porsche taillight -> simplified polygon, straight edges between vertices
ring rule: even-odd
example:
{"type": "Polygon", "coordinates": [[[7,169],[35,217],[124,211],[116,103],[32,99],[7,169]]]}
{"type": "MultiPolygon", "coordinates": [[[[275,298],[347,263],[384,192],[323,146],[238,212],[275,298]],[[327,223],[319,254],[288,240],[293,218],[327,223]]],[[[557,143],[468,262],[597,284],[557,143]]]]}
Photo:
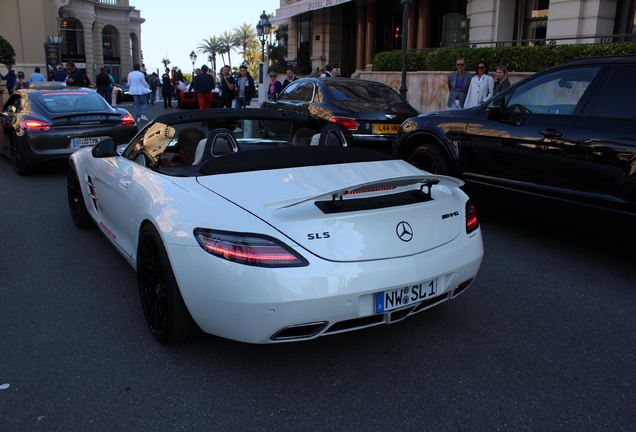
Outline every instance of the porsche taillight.
{"type": "Polygon", "coordinates": [[[466,204],[466,231],[468,234],[474,231],[479,227],[479,223],[476,211],[474,206],[470,200],[466,204]]]}
{"type": "Polygon", "coordinates": [[[329,121],[340,125],[350,130],[357,130],[358,128],[358,124],[356,120],[352,118],[340,117],[331,117],[329,121]]]}
{"type": "Polygon", "coordinates": [[[251,233],[247,234],[213,230],[201,228],[196,228],[193,233],[200,246],[207,252],[218,257],[231,261],[247,265],[265,267],[295,267],[309,265],[305,259],[283,243],[271,237],[251,233]]]}
{"type": "Polygon", "coordinates": [[[28,131],[46,131],[48,130],[52,127],[49,123],[38,120],[24,120],[22,123],[22,128],[28,131]]]}
{"type": "Polygon", "coordinates": [[[135,121],[131,114],[128,114],[121,118],[122,125],[129,126],[135,125],[135,121]]]}

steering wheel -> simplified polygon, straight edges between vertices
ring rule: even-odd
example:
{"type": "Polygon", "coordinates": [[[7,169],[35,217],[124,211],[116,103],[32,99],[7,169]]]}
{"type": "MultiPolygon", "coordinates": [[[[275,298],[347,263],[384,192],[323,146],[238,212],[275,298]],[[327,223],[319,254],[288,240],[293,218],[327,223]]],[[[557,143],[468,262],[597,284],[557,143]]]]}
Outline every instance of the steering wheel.
{"type": "Polygon", "coordinates": [[[521,113],[531,113],[531,111],[529,109],[522,105],[518,104],[513,104],[508,107],[508,111],[516,112],[521,113]]]}

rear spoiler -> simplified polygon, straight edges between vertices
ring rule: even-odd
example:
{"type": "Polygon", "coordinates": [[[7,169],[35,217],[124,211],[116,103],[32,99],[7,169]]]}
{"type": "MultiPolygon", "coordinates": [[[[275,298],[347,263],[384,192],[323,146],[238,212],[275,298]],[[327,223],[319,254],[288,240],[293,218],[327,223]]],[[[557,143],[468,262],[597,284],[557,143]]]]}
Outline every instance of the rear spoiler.
{"type": "Polygon", "coordinates": [[[276,210],[286,209],[309,201],[313,201],[322,200],[330,198],[333,200],[343,200],[345,196],[368,191],[386,190],[394,188],[419,184],[420,190],[427,188],[426,194],[430,195],[432,186],[439,184],[451,188],[456,188],[464,185],[463,181],[452,177],[439,175],[423,174],[424,175],[398,177],[373,181],[328,192],[309,197],[276,202],[266,204],[265,207],[276,207],[276,210]]]}
{"type": "Polygon", "coordinates": [[[88,112],[90,113],[75,113],[58,116],[52,117],[51,116],[52,120],[67,119],[69,119],[79,117],[101,116],[110,117],[120,117],[123,115],[120,113],[116,113],[96,112],[92,113],[88,112]]]}

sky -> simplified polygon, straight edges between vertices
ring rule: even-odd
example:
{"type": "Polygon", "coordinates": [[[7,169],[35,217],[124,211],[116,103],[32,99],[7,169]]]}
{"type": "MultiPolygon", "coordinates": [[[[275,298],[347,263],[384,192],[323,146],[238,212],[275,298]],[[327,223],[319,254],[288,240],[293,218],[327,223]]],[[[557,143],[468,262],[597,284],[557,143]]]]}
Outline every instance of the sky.
{"type": "MultiPolygon", "coordinates": [[[[200,67],[207,59],[207,55],[199,54],[196,49],[203,39],[219,35],[226,31],[231,32],[245,23],[256,25],[264,9],[269,15],[280,7],[280,0],[234,0],[230,1],[212,0],[187,0],[183,2],[171,0],[129,0],[129,4],[141,12],[141,17],[146,20],[142,25],[141,46],[147,71],[152,72],[158,69],[161,73],[164,68],[161,60],[167,57],[171,62],[169,67],[177,66],[185,73],[192,73],[192,64],[188,55],[194,50],[198,57],[194,67],[200,67]]],[[[232,57],[232,66],[239,65],[243,57],[235,53],[232,57]]],[[[221,66],[221,57],[217,55],[217,68],[221,66]]]]}

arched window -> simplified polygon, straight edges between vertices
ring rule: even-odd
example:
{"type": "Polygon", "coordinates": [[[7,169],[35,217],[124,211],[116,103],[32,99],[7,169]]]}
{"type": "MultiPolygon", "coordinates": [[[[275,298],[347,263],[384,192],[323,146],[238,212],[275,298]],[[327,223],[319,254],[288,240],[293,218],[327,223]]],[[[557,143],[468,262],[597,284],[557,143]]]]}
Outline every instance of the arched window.
{"type": "Polygon", "coordinates": [[[85,62],[84,41],[84,29],[79,20],[72,18],[67,18],[62,20],[60,25],[61,29],[61,35],[63,39],[62,48],[62,60],[64,61],[85,62]]]}
{"type": "Polygon", "coordinates": [[[130,53],[133,65],[136,63],[141,63],[139,57],[139,51],[138,42],[136,34],[132,33],[130,35],[130,53]]]}
{"type": "Polygon", "coordinates": [[[102,31],[102,44],[104,60],[106,64],[116,63],[120,62],[119,34],[116,28],[111,25],[106,25],[102,31]]]}

